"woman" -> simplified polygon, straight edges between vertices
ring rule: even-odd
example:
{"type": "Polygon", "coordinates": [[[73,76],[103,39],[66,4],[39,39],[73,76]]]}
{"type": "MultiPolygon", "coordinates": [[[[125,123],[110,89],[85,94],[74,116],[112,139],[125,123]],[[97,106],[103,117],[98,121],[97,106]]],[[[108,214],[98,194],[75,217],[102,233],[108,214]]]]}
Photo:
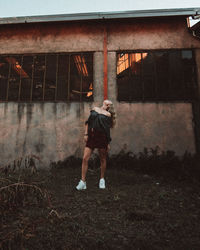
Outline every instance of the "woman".
{"type": "Polygon", "coordinates": [[[102,107],[94,107],[91,111],[90,115],[88,119],[85,123],[85,130],[84,139],[86,143],[82,163],[82,175],[81,179],[79,183],[76,187],[77,190],[82,190],[86,189],[86,175],[88,168],[88,161],[94,149],[97,148],[99,152],[100,159],[101,165],[101,177],[99,183],[99,188],[105,189],[105,181],[104,177],[106,168],[106,161],[107,153],[110,148],[109,144],[111,140],[110,135],[110,128],[114,127],[116,119],[114,109],[112,102],[108,100],[104,100],[102,107]]]}

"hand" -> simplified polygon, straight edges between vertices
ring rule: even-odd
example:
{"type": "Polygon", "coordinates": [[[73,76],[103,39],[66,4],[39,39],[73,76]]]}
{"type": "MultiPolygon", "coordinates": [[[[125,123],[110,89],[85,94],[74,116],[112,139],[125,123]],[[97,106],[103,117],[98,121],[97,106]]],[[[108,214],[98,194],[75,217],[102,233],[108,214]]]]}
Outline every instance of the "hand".
{"type": "Polygon", "coordinates": [[[88,140],[88,135],[84,135],[84,142],[86,143],[88,140]]]}

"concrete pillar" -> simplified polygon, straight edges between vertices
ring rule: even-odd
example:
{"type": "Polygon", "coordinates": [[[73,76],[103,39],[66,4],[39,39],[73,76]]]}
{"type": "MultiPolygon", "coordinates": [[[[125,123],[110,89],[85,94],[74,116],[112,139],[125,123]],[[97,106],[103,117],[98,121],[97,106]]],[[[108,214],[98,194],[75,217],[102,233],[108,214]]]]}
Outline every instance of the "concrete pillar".
{"type": "Polygon", "coordinates": [[[94,105],[101,105],[101,102],[102,104],[104,94],[103,93],[103,52],[95,52],[94,55],[94,59],[93,57],[94,63],[94,71],[93,69],[94,75],[94,105]]]}
{"type": "Polygon", "coordinates": [[[110,99],[114,104],[117,100],[117,92],[116,75],[116,52],[108,52],[108,99],[110,99]]]}

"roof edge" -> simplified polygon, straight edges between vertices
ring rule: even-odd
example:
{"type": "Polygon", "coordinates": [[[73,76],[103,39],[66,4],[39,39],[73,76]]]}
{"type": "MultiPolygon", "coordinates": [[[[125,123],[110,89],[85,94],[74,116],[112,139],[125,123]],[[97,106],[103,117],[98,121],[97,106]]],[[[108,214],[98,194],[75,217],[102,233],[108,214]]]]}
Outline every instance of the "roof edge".
{"type": "Polygon", "coordinates": [[[157,17],[176,16],[196,16],[200,15],[200,6],[195,8],[164,9],[142,10],[127,11],[107,12],[98,12],[80,13],[68,14],[48,15],[30,16],[8,17],[0,18],[0,24],[8,24],[29,23],[48,22],[71,21],[94,20],[114,19],[133,18],[157,17]]]}

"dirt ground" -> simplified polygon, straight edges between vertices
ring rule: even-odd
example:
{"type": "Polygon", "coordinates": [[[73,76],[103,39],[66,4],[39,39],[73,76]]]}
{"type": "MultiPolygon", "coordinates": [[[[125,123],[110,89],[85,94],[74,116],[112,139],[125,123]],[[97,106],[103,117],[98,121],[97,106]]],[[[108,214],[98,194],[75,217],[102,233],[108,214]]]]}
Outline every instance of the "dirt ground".
{"type": "Polygon", "coordinates": [[[1,249],[45,250],[90,249],[167,249],[200,250],[200,182],[193,179],[183,179],[177,180],[168,176],[158,176],[117,168],[108,168],[106,175],[106,190],[98,189],[99,169],[89,169],[87,179],[87,190],[76,192],[75,187],[78,183],[80,176],[80,167],[63,167],[55,167],[48,171],[40,170],[33,174],[28,170],[19,173],[15,172],[7,175],[1,175],[0,201],[1,223],[0,233],[1,237],[1,249]]]}

